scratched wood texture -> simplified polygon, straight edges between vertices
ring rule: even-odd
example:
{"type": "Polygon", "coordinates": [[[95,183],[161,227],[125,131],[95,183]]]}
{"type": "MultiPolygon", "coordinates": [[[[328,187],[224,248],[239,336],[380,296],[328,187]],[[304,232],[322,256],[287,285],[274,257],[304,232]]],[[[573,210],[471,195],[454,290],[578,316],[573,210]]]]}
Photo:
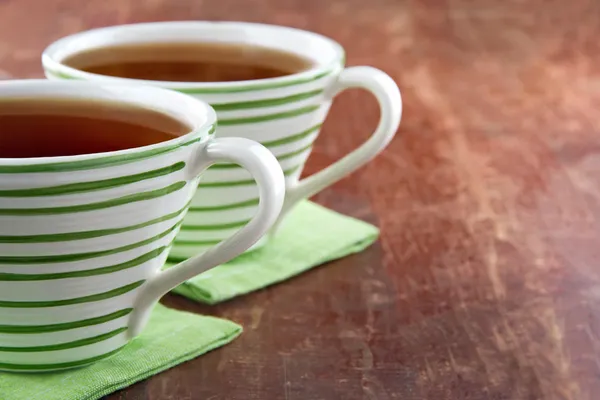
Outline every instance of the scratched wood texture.
{"type": "MultiPolygon", "coordinates": [[[[288,25],[324,33],[346,46],[349,65],[371,64],[388,72],[403,90],[405,113],[399,135],[378,159],[316,198],[322,203],[380,224],[382,239],[366,252],[324,266],[280,285],[215,307],[199,306],[173,295],[165,301],[175,307],[230,318],[243,324],[247,332],[233,344],[108,397],[112,400],[261,399],[475,399],[600,399],[600,111],[600,1],[506,0],[261,0],[126,0],[78,1],[0,0],[0,76],[40,77],[39,53],[48,43],[64,35],[93,27],[130,22],[179,19],[244,20],[288,25]]],[[[379,111],[370,96],[357,91],[344,94],[335,104],[306,171],[316,171],[358,145],[373,128],[379,111]]]]}

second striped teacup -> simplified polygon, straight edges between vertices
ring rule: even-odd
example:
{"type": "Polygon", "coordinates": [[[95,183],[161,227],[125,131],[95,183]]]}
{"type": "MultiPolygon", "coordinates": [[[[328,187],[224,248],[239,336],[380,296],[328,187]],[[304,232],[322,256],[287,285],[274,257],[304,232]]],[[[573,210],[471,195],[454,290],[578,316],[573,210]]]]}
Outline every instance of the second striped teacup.
{"type": "MultiPolygon", "coordinates": [[[[102,82],[147,84],[180,91],[212,104],[218,115],[217,137],[243,137],[255,140],[267,147],[277,158],[286,176],[286,197],[279,223],[298,201],[313,195],[368,162],[381,151],[395,135],[401,116],[401,97],[397,86],[388,75],[372,67],[353,67],[344,69],[345,56],[343,48],[332,40],[317,34],[287,27],[237,22],[163,22],[116,26],[92,30],[60,39],[45,50],[42,59],[46,75],[50,79],[78,79],[102,82]],[[301,173],[334,97],[346,88],[362,88],[372,93],[379,103],[381,115],[378,126],[364,144],[340,160],[312,176],[300,180],[301,173]],[[263,66],[269,67],[270,59],[279,52],[307,61],[308,66],[281,75],[268,70],[252,70],[249,76],[229,77],[230,65],[212,65],[212,81],[189,78],[189,67],[185,65],[176,70],[181,79],[166,78],[163,64],[176,61],[172,59],[182,46],[189,46],[191,57],[195,46],[200,46],[198,52],[222,52],[221,57],[234,64],[258,48],[263,66]],[[131,74],[121,69],[90,69],[72,62],[86,52],[92,58],[108,53],[107,59],[98,62],[123,64],[136,61],[135,53],[146,47],[144,60],[137,59],[136,74],[131,74]],[[242,50],[238,58],[227,55],[219,46],[239,46],[242,50]]],[[[194,199],[169,257],[176,259],[187,258],[219,242],[244,226],[255,213],[258,203],[257,186],[248,172],[234,164],[213,165],[203,176],[198,194],[194,199]]]]}

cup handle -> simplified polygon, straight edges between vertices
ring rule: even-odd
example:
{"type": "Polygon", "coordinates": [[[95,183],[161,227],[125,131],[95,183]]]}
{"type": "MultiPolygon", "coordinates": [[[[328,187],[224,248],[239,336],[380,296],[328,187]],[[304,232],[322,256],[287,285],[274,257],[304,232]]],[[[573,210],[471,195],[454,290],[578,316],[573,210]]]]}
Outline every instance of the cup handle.
{"type": "Polygon", "coordinates": [[[273,233],[277,230],[281,222],[298,201],[310,197],[354,171],[368,162],[384,149],[395,135],[400,122],[402,110],[402,102],[400,92],[395,82],[385,73],[375,68],[366,66],[359,66],[345,69],[331,89],[329,96],[331,99],[348,88],[363,88],[374,95],[380,106],[380,120],[374,132],[365,143],[333,164],[310,176],[294,182],[288,182],[285,200],[282,211],[273,229],[273,233]]]}
{"type": "Polygon", "coordinates": [[[234,258],[244,252],[259,240],[271,227],[276,220],[283,205],[285,189],[284,175],[278,162],[271,152],[258,143],[248,139],[240,138],[218,138],[211,141],[203,150],[200,159],[202,163],[198,167],[194,177],[209,166],[217,162],[228,162],[237,163],[250,172],[257,183],[260,199],[257,212],[250,222],[230,237],[201,254],[191,258],[163,271],[158,271],[156,275],[148,280],[136,300],[129,323],[128,336],[133,337],[138,335],[145,325],[153,306],[162,296],[175,287],[193,277],[234,258]]]}

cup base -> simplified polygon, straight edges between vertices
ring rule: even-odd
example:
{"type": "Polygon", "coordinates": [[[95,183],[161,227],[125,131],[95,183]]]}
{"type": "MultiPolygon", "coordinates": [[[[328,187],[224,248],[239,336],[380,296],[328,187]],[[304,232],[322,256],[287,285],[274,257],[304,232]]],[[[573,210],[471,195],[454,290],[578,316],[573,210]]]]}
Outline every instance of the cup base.
{"type": "Polygon", "coordinates": [[[14,369],[4,368],[0,368],[0,372],[20,374],[41,374],[57,372],[69,370],[73,370],[87,367],[95,363],[93,362],[84,364],[70,367],[58,368],[53,368],[40,370],[14,369]]]}

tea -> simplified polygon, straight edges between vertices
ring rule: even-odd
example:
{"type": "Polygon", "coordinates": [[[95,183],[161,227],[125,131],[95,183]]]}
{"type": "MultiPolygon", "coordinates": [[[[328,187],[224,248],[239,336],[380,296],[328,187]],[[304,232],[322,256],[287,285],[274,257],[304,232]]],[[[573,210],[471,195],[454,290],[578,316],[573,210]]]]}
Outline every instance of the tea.
{"type": "Polygon", "coordinates": [[[192,131],[190,127],[167,115],[154,110],[118,102],[49,98],[23,98],[11,99],[7,98],[0,101],[0,158],[50,157],[86,154],[114,151],[149,145],[169,140],[192,131]]]}
{"type": "Polygon", "coordinates": [[[200,82],[219,82],[252,80],[278,77],[292,74],[309,69],[314,65],[313,61],[291,53],[263,47],[241,44],[198,42],[183,42],[179,43],[161,43],[109,46],[110,47],[93,48],[72,55],[63,60],[64,64],[77,69],[92,73],[124,78],[161,81],[200,82]]]}

